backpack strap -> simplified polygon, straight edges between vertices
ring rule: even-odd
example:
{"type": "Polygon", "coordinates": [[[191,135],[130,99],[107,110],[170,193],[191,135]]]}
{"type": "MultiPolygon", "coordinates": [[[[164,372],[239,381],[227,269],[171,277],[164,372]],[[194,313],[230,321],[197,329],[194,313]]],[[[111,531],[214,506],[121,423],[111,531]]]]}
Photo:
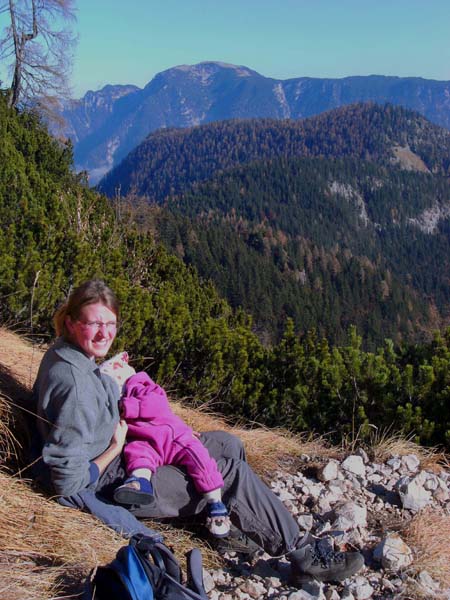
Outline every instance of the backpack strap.
{"type": "Polygon", "coordinates": [[[189,584],[193,591],[206,600],[208,600],[203,580],[202,557],[200,550],[198,548],[194,548],[186,554],[187,562],[187,571],[189,584]]]}

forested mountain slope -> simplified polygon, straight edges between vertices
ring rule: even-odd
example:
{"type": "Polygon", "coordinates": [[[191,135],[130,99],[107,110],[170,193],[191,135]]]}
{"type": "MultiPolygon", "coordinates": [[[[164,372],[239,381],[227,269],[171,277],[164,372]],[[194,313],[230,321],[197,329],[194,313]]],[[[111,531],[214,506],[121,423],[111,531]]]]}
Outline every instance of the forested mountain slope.
{"type": "Polygon", "coordinates": [[[302,121],[280,120],[260,120],[226,121],[183,130],[161,130],[151,135],[130,154],[100,182],[99,189],[111,197],[119,191],[123,195],[132,193],[160,203],[168,196],[187,190],[193,183],[207,180],[217,172],[257,160],[284,157],[353,157],[385,164],[400,163],[403,167],[447,175],[450,173],[450,132],[432,124],[418,114],[399,107],[358,104],[342,108],[302,121]]]}
{"type": "Polygon", "coordinates": [[[397,340],[420,340],[445,320],[450,304],[450,244],[449,240],[450,188],[445,178],[380,166],[354,159],[280,159],[236,168],[169,203],[162,209],[140,204],[133,216],[142,226],[156,232],[162,241],[189,264],[194,265],[203,277],[210,278],[234,306],[242,306],[254,316],[255,326],[263,339],[275,340],[282,333],[286,316],[293,317],[299,332],[313,327],[334,342],[343,342],[350,324],[356,324],[366,343],[373,347],[387,337],[397,340]]]}

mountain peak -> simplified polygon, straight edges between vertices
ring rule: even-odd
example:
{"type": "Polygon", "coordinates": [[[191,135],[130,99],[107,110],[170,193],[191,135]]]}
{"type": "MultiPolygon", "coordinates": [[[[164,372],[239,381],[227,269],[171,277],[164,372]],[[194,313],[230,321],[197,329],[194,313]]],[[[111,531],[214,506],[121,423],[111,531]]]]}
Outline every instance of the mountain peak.
{"type": "Polygon", "coordinates": [[[243,77],[262,76],[258,73],[242,65],[235,65],[228,63],[217,61],[206,61],[191,65],[184,64],[176,66],[163,72],[163,74],[181,72],[187,73],[202,79],[207,79],[225,70],[231,70],[239,77],[243,77]]]}

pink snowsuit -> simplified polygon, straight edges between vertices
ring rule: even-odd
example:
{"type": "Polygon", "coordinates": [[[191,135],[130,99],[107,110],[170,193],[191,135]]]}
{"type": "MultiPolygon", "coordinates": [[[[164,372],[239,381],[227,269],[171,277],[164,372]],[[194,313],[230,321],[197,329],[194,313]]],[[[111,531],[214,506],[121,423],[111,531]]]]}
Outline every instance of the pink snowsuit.
{"type": "Polygon", "coordinates": [[[217,465],[201,442],[194,436],[191,428],[172,412],[165,391],[144,372],[138,372],[127,380],[121,402],[121,413],[128,425],[127,442],[124,448],[124,456],[128,474],[139,468],[147,468],[154,472],[161,465],[180,465],[185,467],[198,492],[205,493],[223,487],[223,479],[218,470],[217,465]]]}

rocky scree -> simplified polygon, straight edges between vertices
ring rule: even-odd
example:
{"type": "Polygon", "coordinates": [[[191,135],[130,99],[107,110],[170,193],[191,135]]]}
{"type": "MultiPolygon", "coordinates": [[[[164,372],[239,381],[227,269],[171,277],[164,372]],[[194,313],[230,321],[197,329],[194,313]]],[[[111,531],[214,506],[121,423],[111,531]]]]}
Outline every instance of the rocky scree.
{"type": "Polygon", "coordinates": [[[306,455],[302,455],[303,470],[294,474],[278,471],[270,485],[296,519],[302,532],[310,532],[337,550],[358,550],[364,554],[365,568],[354,576],[338,585],[326,584],[313,581],[296,590],[288,584],[290,566],[285,558],[275,559],[266,554],[258,557],[251,564],[238,555],[226,555],[226,567],[204,572],[205,584],[211,600],[277,599],[282,600],[380,600],[407,598],[450,599],[450,589],[442,589],[427,571],[414,569],[414,548],[410,548],[402,538],[402,528],[424,507],[435,508],[450,516],[450,472],[441,467],[438,473],[422,469],[419,458],[414,454],[399,456],[394,455],[383,463],[371,462],[365,451],[361,449],[343,460],[322,460],[306,455]]]}

